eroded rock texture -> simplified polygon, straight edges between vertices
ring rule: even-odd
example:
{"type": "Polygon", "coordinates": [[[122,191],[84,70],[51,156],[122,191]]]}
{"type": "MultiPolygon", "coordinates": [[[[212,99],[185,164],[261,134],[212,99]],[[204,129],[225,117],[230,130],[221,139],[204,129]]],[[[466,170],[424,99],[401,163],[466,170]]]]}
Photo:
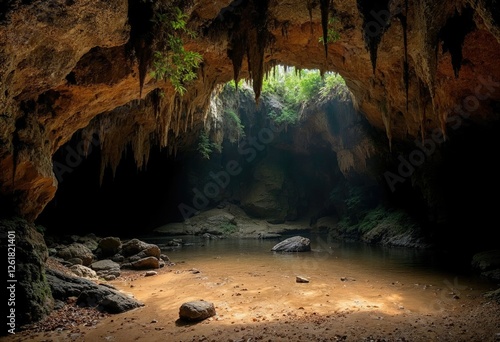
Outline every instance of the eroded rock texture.
{"type": "MultiPolygon", "coordinates": [[[[157,145],[175,150],[193,142],[199,129],[206,122],[210,98],[216,85],[236,77],[251,77],[257,99],[264,74],[277,64],[337,71],[345,78],[358,107],[373,126],[385,132],[388,140],[423,137],[437,129],[458,129],[464,117],[483,123],[495,117],[495,108],[500,98],[500,47],[499,10],[496,2],[484,0],[436,1],[397,0],[389,1],[267,1],[257,0],[217,1],[194,1],[183,10],[189,14],[188,26],[199,34],[193,39],[185,39],[185,48],[201,53],[204,59],[196,80],[188,85],[186,95],[175,94],[170,83],[152,80],[143,63],[151,52],[146,23],[151,12],[146,3],[136,0],[85,1],[41,0],[26,2],[11,0],[2,5],[0,13],[0,193],[1,215],[19,214],[31,220],[35,219],[54,195],[58,184],[53,172],[52,155],[80,129],[88,127],[78,154],[84,155],[95,138],[103,152],[103,167],[117,165],[126,146],[131,143],[139,168],[147,162],[150,146],[157,145]],[[338,32],[341,40],[324,45],[318,39],[325,36],[324,28],[338,32]],[[333,27],[329,27],[327,19],[334,17],[333,27]],[[140,76],[145,78],[140,92],[140,76]]],[[[353,155],[342,157],[348,165],[357,157],[353,155]]]]}

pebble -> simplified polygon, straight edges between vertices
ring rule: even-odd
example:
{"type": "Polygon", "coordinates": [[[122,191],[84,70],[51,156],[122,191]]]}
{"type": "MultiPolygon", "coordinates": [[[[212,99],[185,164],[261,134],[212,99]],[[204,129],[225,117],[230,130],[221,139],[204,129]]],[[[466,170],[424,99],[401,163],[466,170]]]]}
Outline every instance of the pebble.
{"type": "Polygon", "coordinates": [[[306,278],[301,276],[296,276],[296,282],[299,283],[309,283],[309,279],[306,278]]]}
{"type": "Polygon", "coordinates": [[[158,274],[156,271],[148,271],[145,273],[145,277],[152,276],[154,276],[158,274]]]}

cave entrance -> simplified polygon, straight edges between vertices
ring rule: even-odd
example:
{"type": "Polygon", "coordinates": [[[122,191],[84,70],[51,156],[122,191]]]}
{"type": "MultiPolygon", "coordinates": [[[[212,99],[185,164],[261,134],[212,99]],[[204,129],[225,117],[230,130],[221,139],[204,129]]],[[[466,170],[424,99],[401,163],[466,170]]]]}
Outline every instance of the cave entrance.
{"type": "Polygon", "coordinates": [[[128,146],[114,175],[107,169],[100,185],[99,172],[103,157],[98,137],[92,137],[88,158],[80,154],[84,130],[78,133],[54,155],[54,170],[59,182],[59,188],[55,197],[38,219],[39,223],[58,233],[67,231],[69,222],[73,233],[84,233],[132,235],[137,231],[145,232],[170,223],[182,222],[204,211],[229,205],[239,207],[244,215],[273,224],[300,222],[304,229],[310,229],[321,218],[328,217],[331,223],[339,219],[339,211],[345,211],[344,199],[354,190],[349,190],[347,177],[355,184],[368,187],[369,191],[363,195],[363,205],[372,206],[376,192],[371,181],[360,177],[356,168],[356,157],[351,152],[369,135],[368,126],[361,115],[355,110],[344,80],[336,73],[321,74],[318,70],[303,70],[278,65],[265,78],[259,103],[254,100],[255,95],[249,82],[241,81],[237,85],[232,81],[219,88],[210,106],[213,110],[204,126],[189,132],[196,138],[175,153],[166,149],[152,148],[145,169],[137,170],[132,147],[128,146]],[[337,158],[341,150],[341,161],[337,158]]]}

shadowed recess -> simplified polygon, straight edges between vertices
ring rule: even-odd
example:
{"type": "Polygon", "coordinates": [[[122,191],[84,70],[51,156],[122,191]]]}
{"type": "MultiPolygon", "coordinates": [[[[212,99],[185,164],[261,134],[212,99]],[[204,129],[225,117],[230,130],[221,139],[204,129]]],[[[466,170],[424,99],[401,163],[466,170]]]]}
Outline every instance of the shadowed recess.
{"type": "Polygon", "coordinates": [[[439,38],[442,43],[443,53],[450,52],[455,77],[458,78],[463,58],[462,50],[465,38],[468,34],[476,29],[476,26],[473,19],[474,15],[474,10],[469,6],[465,7],[460,14],[457,10],[454,16],[448,19],[447,23],[441,30],[439,34],[439,38]]]}

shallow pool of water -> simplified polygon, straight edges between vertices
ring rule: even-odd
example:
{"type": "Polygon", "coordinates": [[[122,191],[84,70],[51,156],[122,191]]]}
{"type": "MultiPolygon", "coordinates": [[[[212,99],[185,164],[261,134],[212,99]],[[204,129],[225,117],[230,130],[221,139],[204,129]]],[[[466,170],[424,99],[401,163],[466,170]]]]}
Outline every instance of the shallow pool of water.
{"type": "MultiPolygon", "coordinates": [[[[468,262],[468,258],[443,252],[405,248],[395,248],[369,245],[361,243],[350,243],[333,240],[322,234],[300,234],[311,239],[312,252],[296,253],[281,253],[271,252],[271,248],[277,243],[285,238],[264,240],[231,238],[211,240],[200,236],[180,236],[187,245],[179,248],[162,248],[173,262],[187,263],[198,267],[215,268],[230,274],[255,270],[274,272],[293,277],[299,275],[323,281],[330,279],[336,282],[340,279],[387,284],[410,284],[414,288],[420,287],[424,289],[432,288],[440,290],[439,296],[460,296],[466,290],[478,293],[495,289],[495,284],[473,272],[468,262]]],[[[163,246],[173,237],[144,237],[143,240],[163,246]]]]}

